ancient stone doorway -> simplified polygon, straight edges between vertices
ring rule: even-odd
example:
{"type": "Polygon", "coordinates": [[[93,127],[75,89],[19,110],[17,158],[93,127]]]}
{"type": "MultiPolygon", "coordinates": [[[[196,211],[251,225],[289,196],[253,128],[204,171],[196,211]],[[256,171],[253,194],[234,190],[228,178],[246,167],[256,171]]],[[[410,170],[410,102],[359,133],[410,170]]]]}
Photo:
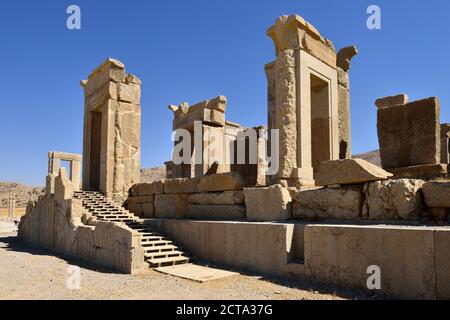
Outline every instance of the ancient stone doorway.
{"type": "Polygon", "coordinates": [[[321,163],[328,160],[331,160],[331,141],[330,92],[329,82],[316,75],[311,73],[310,79],[311,111],[311,145],[312,165],[315,173],[316,173],[321,163]]]}
{"type": "Polygon", "coordinates": [[[89,190],[94,191],[100,191],[100,175],[101,153],[101,149],[102,117],[102,112],[91,112],[91,120],[90,143],[90,157],[89,159],[90,163],[89,167],[90,171],[89,174],[90,178],[89,183],[89,190]]]}

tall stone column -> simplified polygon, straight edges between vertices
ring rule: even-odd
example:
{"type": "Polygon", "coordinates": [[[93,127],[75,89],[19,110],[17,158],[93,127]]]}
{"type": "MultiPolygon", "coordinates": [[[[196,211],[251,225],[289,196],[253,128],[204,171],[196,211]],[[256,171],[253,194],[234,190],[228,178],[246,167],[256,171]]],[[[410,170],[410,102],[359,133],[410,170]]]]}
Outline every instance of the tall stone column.
{"type": "Polygon", "coordinates": [[[15,195],[11,195],[9,198],[9,207],[8,214],[9,218],[13,218],[14,216],[16,202],[15,195]]]}
{"type": "Polygon", "coordinates": [[[339,121],[339,159],[348,159],[352,157],[351,141],[350,104],[350,82],[349,73],[352,58],[357,55],[358,52],[356,46],[351,46],[340,49],[337,56],[338,86],[339,121]]]}
{"type": "Polygon", "coordinates": [[[277,57],[275,65],[277,86],[275,95],[276,99],[275,127],[280,129],[279,136],[279,153],[280,157],[279,170],[279,177],[284,178],[292,178],[294,169],[297,168],[297,131],[296,78],[295,69],[296,67],[294,54],[294,50],[283,50],[277,57]]]}

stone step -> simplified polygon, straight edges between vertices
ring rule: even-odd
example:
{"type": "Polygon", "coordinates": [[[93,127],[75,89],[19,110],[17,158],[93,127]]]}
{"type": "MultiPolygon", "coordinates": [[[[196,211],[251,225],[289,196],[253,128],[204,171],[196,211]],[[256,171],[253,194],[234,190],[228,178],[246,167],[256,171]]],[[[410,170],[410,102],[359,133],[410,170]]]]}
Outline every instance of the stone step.
{"type": "Polygon", "coordinates": [[[94,216],[101,219],[130,219],[132,222],[133,217],[126,215],[107,214],[98,214],[94,216]]]}
{"type": "Polygon", "coordinates": [[[144,252],[161,252],[166,251],[177,250],[178,248],[177,246],[173,245],[164,245],[162,246],[144,247],[144,252]]]}
{"type": "Polygon", "coordinates": [[[147,242],[150,241],[162,241],[167,240],[163,237],[165,236],[155,236],[152,234],[146,234],[145,236],[147,237],[143,238],[142,237],[142,241],[146,240],[147,242]]]}
{"type": "Polygon", "coordinates": [[[154,252],[153,253],[147,252],[144,254],[144,258],[147,260],[153,259],[166,258],[179,257],[183,255],[183,252],[179,251],[177,251],[171,250],[173,251],[154,252]]]}
{"type": "Polygon", "coordinates": [[[147,248],[148,247],[158,247],[162,246],[173,245],[173,242],[169,240],[160,240],[154,241],[150,240],[142,239],[142,246],[147,248]]]}
{"type": "Polygon", "coordinates": [[[149,264],[151,268],[155,268],[159,267],[170,266],[180,264],[185,264],[189,263],[190,259],[184,256],[178,256],[180,257],[162,258],[152,259],[145,261],[149,264]]]}

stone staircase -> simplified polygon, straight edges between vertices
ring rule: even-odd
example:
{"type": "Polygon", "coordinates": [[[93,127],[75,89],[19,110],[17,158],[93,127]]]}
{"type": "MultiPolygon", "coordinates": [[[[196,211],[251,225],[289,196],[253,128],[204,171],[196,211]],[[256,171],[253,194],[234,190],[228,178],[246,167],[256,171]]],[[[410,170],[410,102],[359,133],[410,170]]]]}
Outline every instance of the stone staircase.
{"type": "Polygon", "coordinates": [[[155,268],[189,263],[193,259],[169,239],[154,230],[121,206],[106,197],[101,192],[83,191],[74,193],[74,198],[82,200],[83,208],[99,220],[111,222],[125,223],[130,228],[142,234],[142,246],[144,249],[144,258],[151,268],[155,268]]]}

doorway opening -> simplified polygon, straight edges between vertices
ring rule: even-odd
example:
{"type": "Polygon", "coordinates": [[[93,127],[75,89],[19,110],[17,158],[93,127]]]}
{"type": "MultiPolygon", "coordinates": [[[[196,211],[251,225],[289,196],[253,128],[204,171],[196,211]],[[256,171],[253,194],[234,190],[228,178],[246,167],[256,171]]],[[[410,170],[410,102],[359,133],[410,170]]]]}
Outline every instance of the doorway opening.
{"type": "Polygon", "coordinates": [[[100,191],[100,174],[101,152],[101,144],[102,122],[102,112],[91,112],[91,127],[90,138],[89,175],[89,187],[90,191],[100,191]]]}
{"type": "Polygon", "coordinates": [[[311,74],[311,145],[312,165],[315,173],[317,172],[321,163],[325,161],[331,160],[331,128],[330,105],[330,86],[328,82],[313,74],[311,74]]]}

